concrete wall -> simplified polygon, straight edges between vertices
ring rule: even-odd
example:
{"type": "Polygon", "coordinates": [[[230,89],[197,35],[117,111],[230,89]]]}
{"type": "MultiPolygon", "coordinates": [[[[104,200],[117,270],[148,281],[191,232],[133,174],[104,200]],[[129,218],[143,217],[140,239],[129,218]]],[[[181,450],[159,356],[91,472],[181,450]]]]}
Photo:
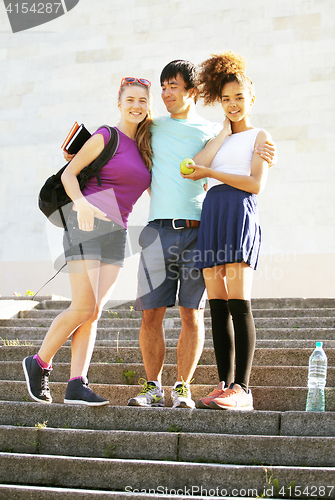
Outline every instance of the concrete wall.
{"type": "MultiPolygon", "coordinates": [[[[4,7],[0,5],[0,62],[1,74],[0,97],[0,166],[1,170],[0,201],[0,295],[10,295],[15,291],[25,295],[27,289],[36,291],[54,271],[53,261],[61,252],[59,230],[54,230],[37,208],[37,194],[45,179],[64,164],[60,146],[73,121],[84,122],[91,131],[103,123],[113,124],[117,121],[116,96],[121,76],[142,76],[152,80],[157,114],[165,112],[160,100],[159,75],[163,66],[172,59],[185,58],[199,63],[212,53],[230,49],[244,55],[248,61],[248,72],[256,85],[256,103],[254,107],[253,124],[271,132],[277,145],[279,157],[277,166],[271,170],[266,190],[259,197],[263,235],[262,258],[255,277],[254,296],[334,296],[335,280],[334,178],[334,94],[335,5],[333,0],[282,0],[275,2],[264,0],[206,0],[80,0],[79,4],[65,15],[47,24],[19,33],[12,34],[4,7]]],[[[112,297],[121,299],[134,296],[138,255],[129,258],[112,297]]],[[[131,225],[145,225],[148,209],[148,196],[144,194],[131,217],[131,225]]],[[[62,273],[43,292],[69,296],[68,277],[62,273]]],[[[199,105],[199,113],[213,120],[223,121],[221,107],[204,109],[199,105]]]]}

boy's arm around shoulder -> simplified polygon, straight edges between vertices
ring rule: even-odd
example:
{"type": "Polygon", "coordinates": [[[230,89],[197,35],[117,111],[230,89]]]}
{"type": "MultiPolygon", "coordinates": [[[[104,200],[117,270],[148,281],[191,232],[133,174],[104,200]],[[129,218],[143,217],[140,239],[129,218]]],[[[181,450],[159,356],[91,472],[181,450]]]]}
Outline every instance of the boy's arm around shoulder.
{"type": "Polygon", "coordinates": [[[258,143],[258,140],[256,140],[255,147],[255,153],[261,156],[264,160],[268,162],[268,166],[269,168],[275,165],[278,159],[277,150],[276,146],[270,134],[264,130],[260,130],[266,135],[262,136],[266,140],[258,143]]]}
{"type": "Polygon", "coordinates": [[[251,168],[251,172],[250,177],[252,177],[257,186],[255,193],[258,194],[264,189],[267,180],[268,170],[271,165],[268,157],[272,154],[259,154],[257,149],[260,145],[264,146],[268,142],[273,144],[271,135],[265,130],[260,130],[256,138],[255,144],[254,153],[252,157],[251,168]]]}

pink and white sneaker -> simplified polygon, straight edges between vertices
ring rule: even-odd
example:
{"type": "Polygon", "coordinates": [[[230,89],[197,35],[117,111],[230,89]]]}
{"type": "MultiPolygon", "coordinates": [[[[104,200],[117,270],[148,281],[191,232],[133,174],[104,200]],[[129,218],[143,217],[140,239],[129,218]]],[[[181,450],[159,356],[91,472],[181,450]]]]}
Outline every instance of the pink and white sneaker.
{"type": "Polygon", "coordinates": [[[253,400],[251,391],[249,388],[248,393],[244,391],[240,385],[232,383],[227,390],[226,389],[222,395],[214,399],[210,403],[210,408],[216,409],[231,410],[242,410],[246,411],[253,410],[253,400]]]}
{"type": "Polygon", "coordinates": [[[217,398],[222,397],[225,391],[224,386],[225,388],[225,382],[223,381],[218,384],[218,385],[215,389],[202,399],[198,400],[196,404],[196,408],[201,409],[210,409],[210,402],[217,398]]]}

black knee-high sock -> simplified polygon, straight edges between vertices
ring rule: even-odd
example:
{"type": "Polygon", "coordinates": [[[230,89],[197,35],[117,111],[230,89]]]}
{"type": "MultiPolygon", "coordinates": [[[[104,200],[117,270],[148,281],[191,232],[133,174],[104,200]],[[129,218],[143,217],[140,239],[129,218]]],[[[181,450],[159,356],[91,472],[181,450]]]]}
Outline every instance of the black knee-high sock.
{"type": "Polygon", "coordinates": [[[209,300],[212,322],[212,331],[214,348],[220,382],[224,380],[226,387],[234,380],[234,359],[235,355],[234,342],[234,331],[227,300],[218,299],[209,300]]]}
{"type": "Polygon", "coordinates": [[[244,390],[248,391],[248,387],[256,340],[256,335],[254,322],[252,314],[250,301],[234,299],[230,299],[228,302],[229,309],[232,315],[235,333],[235,356],[236,364],[235,383],[239,384],[244,390]]]}

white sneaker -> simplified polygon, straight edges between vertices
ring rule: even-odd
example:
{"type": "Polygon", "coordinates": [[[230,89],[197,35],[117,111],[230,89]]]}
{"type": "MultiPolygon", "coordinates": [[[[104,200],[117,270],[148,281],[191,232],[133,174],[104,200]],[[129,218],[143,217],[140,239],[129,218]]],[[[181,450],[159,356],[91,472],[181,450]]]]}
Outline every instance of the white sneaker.
{"type": "Polygon", "coordinates": [[[165,402],[164,395],[164,390],[161,389],[152,382],[148,382],[144,379],[139,380],[140,385],[144,381],[141,392],[137,396],[129,399],[127,405],[130,406],[153,407],[164,407],[165,402]]]}
{"type": "Polygon", "coordinates": [[[191,397],[190,384],[186,384],[183,380],[181,384],[180,382],[177,386],[173,387],[175,388],[171,391],[172,403],[173,401],[172,408],[191,408],[191,409],[195,408],[195,404],[191,397]]]}

